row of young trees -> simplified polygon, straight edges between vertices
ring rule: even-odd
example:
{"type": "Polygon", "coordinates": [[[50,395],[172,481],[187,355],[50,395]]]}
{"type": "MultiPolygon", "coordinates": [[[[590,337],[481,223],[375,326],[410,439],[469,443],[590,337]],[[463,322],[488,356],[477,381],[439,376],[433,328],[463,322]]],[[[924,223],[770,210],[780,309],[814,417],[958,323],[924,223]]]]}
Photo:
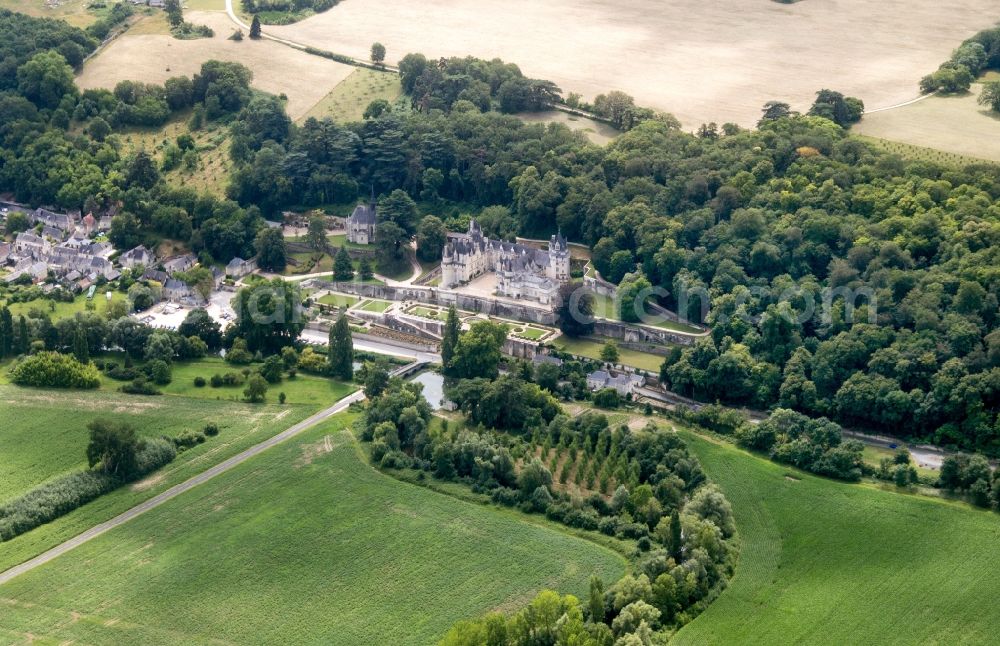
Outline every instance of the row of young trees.
{"type": "MultiPolygon", "coordinates": [[[[675,435],[660,432],[654,425],[635,433],[624,427],[611,429],[605,416],[589,412],[571,419],[563,414],[553,399],[538,398],[538,387],[507,374],[492,382],[481,378],[453,380],[447,391],[449,398],[463,399],[463,411],[469,411],[466,428],[432,424],[431,413],[418,385],[397,379],[380,380],[378,390],[366,390],[369,400],[361,426],[361,437],[371,443],[371,459],[384,469],[417,468],[439,479],[462,482],[499,504],[515,506],[528,513],[542,513],[556,522],[637,542],[635,573],[606,588],[603,582],[596,580],[588,608],[581,613],[581,635],[592,635],[603,641],[685,623],[699,611],[704,600],[724,583],[732,568],[730,540],[735,531],[729,503],[706,479],[698,463],[675,435]],[[573,494],[569,486],[573,463],[580,474],[573,494]],[[615,486],[609,499],[595,486],[603,481],[605,490],[615,486]],[[511,406],[523,411],[511,417],[505,410],[511,406]]],[[[446,639],[446,643],[469,643],[469,635],[479,635],[485,622],[515,621],[492,616],[481,621],[458,624],[446,639]]]]}

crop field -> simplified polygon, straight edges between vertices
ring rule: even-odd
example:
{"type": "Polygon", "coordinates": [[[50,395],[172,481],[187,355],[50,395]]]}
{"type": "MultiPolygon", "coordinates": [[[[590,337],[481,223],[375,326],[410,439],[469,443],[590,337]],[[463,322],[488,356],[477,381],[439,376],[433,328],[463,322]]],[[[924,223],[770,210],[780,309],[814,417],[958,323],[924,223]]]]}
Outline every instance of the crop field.
{"type": "Polygon", "coordinates": [[[736,573],[727,590],[699,617],[679,632],[675,644],[738,643],[790,643],[845,644],[850,643],[925,644],[993,643],[1000,628],[994,601],[1000,593],[999,515],[955,502],[883,490],[873,485],[848,485],[802,473],[684,431],[683,438],[732,503],[742,544],[736,573]]]}
{"type": "Polygon", "coordinates": [[[76,81],[81,88],[113,88],[120,80],[133,80],[151,83],[162,83],[169,77],[182,75],[193,76],[205,61],[213,59],[241,62],[253,72],[253,86],[276,95],[285,94],[288,98],[286,108],[293,120],[301,116],[327,94],[329,90],[353,72],[353,67],[299,51],[272,41],[243,39],[240,43],[227,39],[235,29],[225,13],[216,11],[187,11],[184,18],[192,23],[211,27],[215,32],[215,37],[191,40],[178,40],[167,34],[126,33],[86,64],[76,81]]]}
{"type": "Polygon", "coordinates": [[[0,8],[7,9],[35,17],[62,19],[72,25],[83,28],[89,26],[99,17],[106,13],[106,9],[90,9],[91,0],[61,0],[57,3],[50,4],[44,0],[0,0],[0,8]]]}
{"type": "MultiPolygon", "coordinates": [[[[879,140],[874,142],[877,147],[905,158],[957,165],[963,165],[986,160],[1000,162],[1000,114],[978,104],[977,99],[981,92],[982,84],[973,84],[969,93],[959,96],[933,96],[913,104],[891,110],[865,115],[860,123],[852,127],[852,132],[879,140]]],[[[993,73],[989,79],[1000,80],[1000,75],[993,73]]]]}
{"type": "Polygon", "coordinates": [[[403,93],[398,74],[388,72],[381,72],[367,68],[358,68],[338,84],[301,118],[313,117],[319,119],[328,117],[339,123],[361,121],[365,110],[371,102],[382,98],[391,104],[396,102],[403,93]]]}
{"type": "Polygon", "coordinates": [[[346,414],[303,434],[39,568],[0,587],[0,641],[24,641],[27,633],[51,643],[75,640],[82,643],[221,643],[427,644],[436,641],[455,620],[518,607],[543,587],[584,595],[592,572],[612,581],[623,573],[623,558],[608,549],[531,521],[515,512],[469,503],[391,478],[365,464],[353,437],[344,428],[353,418],[346,414]]]}
{"type": "Polygon", "coordinates": [[[229,457],[284,430],[317,410],[318,406],[269,403],[255,405],[231,402],[168,396],[155,397],[129,396],[109,391],[50,391],[0,385],[0,500],[16,495],[52,477],[86,467],[85,451],[88,435],[86,424],[94,418],[132,419],[140,433],[151,436],[167,433],[175,435],[187,430],[198,431],[209,422],[217,422],[221,431],[218,436],[180,454],[174,462],[141,481],[108,494],[52,522],[5,543],[0,551],[0,572],[98,524],[229,457]]]}
{"type": "Polygon", "coordinates": [[[688,130],[708,121],[754,124],[768,99],[787,100],[796,110],[809,107],[817,90],[828,87],[863,99],[870,109],[914,99],[920,77],[936,69],[962,40],[997,22],[995,0],[955,0],[944,10],[934,0],[888,0],[876,3],[857,0],[835,3],[809,0],[789,5],[770,1],[723,0],[709,3],[692,0],[599,0],[535,2],[528,0],[393,0],[387,3],[346,2],[294,25],[267,28],[270,34],[367,60],[374,39],[386,45],[388,62],[394,63],[410,52],[422,52],[432,59],[442,56],[499,57],[519,65],[527,76],[552,80],[566,92],[576,91],[587,99],[616,88],[634,95],[639,103],[674,113],[688,130]]]}

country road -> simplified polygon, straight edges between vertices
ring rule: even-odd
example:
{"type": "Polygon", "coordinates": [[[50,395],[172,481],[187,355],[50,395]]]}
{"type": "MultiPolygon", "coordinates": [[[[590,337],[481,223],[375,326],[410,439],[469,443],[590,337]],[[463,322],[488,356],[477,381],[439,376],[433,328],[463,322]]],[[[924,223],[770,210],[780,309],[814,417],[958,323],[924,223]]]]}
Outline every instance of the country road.
{"type": "MultiPolygon", "coordinates": [[[[353,403],[363,400],[365,395],[359,390],[341,399],[329,407],[321,411],[268,439],[149,499],[115,517],[88,530],[61,544],[56,546],[41,554],[0,574],[0,586],[22,574],[48,562],[84,543],[128,521],[225,472],[270,448],[335,415],[344,411],[353,403]]],[[[411,364],[395,372],[407,370],[411,364]]]]}

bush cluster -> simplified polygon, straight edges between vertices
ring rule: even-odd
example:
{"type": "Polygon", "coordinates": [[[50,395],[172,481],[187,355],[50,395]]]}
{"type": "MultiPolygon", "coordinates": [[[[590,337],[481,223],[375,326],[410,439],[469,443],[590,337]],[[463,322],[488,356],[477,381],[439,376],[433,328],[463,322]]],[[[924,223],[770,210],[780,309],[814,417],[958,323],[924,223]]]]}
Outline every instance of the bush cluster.
{"type": "MultiPolygon", "coordinates": [[[[0,507],[0,540],[7,541],[34,528],[51,521],[119,487],[124,481],[115,476],[99,470],[91,470],[71,474],[42,485],[0,507]]],[[[177,454],[171,442],[161,439],[146,440],[136,456],[137,477],[147,474],[171,462],[177,454]]]]}

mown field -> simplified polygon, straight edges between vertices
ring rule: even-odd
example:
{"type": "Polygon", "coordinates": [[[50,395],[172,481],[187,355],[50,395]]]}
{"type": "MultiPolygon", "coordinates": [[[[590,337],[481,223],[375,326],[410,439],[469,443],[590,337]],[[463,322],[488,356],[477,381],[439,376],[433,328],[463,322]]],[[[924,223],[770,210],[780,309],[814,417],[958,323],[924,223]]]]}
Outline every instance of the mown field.
{"type": "Polygon", "coordinates": [[[513,610],[544,587],[583,595],[592,571],[613,580],[623,573],[623,559],[608,549],[528,521],[516,513],[464,502],[378,473],[363,462],[354,439],[344,428],[353,418],[346,414],[307,432],[43,566],[0,587],[0,641],[22,641],[27,634],[52,643],[72,640],[93,644],[148,643],[170,644],[221,643],[429,644],[439,638],[454,621],[496,609],[513,610]]]}
{"type": "Polygon", "coordinates": [[[162,434],[176,435],[188,430],[197,431],[214,421],[221,429],[220,435],[178,455],[176,460],[143,480],[110,493],[56,520],[2,544],[0,551],[0,571],[24,561],[100,523],[305,419],[322,407],[316,404],[278,404],[272,392],[264,405],[164,395],[159,397],[123,395],[106,388],[98,391],[56,391],[0,385],[0,500],[16,495],[52,477],[86,467],[85,451],[88,438],[87,423],[94,418],[131,419],[141,434],[151,436],[162,434]]]}
{"type": "Polygon", "coordinates": [[[727,590],[701,616],[680,631],[672,643],[683,644],[759,643],[856,644],[994,644],[1000,631],[1000,617],[995,606],[1000,590],[999,515],[958,503],[882,490],[873,485],[846,485],[795,471],[686,431],[682,435],[702,463],[708,475],[721,486],[733,507],[743,544],[736,574],[727,590]]]}

